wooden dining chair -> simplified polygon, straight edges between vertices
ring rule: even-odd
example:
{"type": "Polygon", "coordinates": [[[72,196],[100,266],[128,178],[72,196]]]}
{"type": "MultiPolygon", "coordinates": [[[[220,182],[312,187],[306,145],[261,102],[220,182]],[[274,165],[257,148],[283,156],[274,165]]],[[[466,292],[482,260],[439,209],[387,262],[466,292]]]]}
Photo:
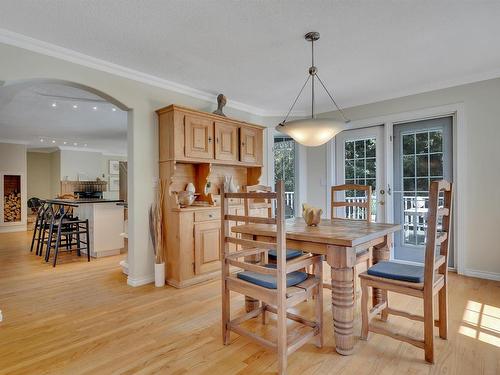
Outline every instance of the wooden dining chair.
{"type": "Polygon", "coordinates": [[[322,347],[323,342],[322,328],[323,322],[322,277],[321,267],[317,266],[315,275],[297,271],[311,265],[319,265],[322,257],[311,254],[306,254],[286,262],[286,245],[284,203],[284,185],[281,180],[276,186],[276,192],[265,192],[221,193],[221,224],[222,286],[222,328],[223,344],[230,344],[230,331],[251,339],[277,353],[279,374],[286,374],[287,357],[315,336],[315,346],[322,347]],[[228,215],[228,202],[229,198],[256,199],[265,199],[276,201],[277,206],[273,217],[261,217],[228,215]],[[229,222],[243,222],[247,225],[274,224],[276,240],[271,241],[237,238],[230,236],[229,222]],[[277,332],[275,340],[270,340],[244,328],[241,323],[261,315],[263,324],[267,323],[266,312],[277,314],[277,332]],[[238,317],[231,318],[230,291],[250,296],[263,302],[260,307],[238,317]],[[315,295],[315,319],[310,320],[286,310],[290,308],[315,295]],[[294,332],[292,337],[288,341],[287,318],[301,324],[298,332],[294,332]],[[277,264],[264,264],[265,255],[271,249],[275,249],[277,253],[277,264]],[[251,255],[261,255],[261,264],[249,263],[243,259],[251,255]],[[230,243],[241,245],[243,250],[229,252],[230,243]],[[230,271],[230,266],[243,270],[233,275],[230,271]]]}
{"type": "Polygon", "coordinates": [[[348,213],[346,212],[346,219],[364,220],[371,223],[371,203],[372,189],[370,185],[348,184],[341,184],[343,185],[331,186],[331,217],[332,219],[337,217],[336,212],[336,208],[343,207],[347,210],[352,209],[351,214],[354,214],[354,217],[348,217],[348,213]],[[354,196],[351,201],[346,199],[342,200],[337,200],[336,193],[343,192],[345,193],[349,191],[354,191],[354,196]],[[358,196],[357,192],[364,192],[363,198],[358,196]]]}
{"type": "MultiPolygon", "coordinates": [[[[343,185],[331,186],[331,219],[337,218],[349,220],[361,220],[371,222],[372,187],[368,185],[352,184],[341,184],[343,185]],[[354,191],[354,196],[351,201],[346,199],[342,200],[337,198],[337,194],[344,193],[345,198],[348,191],[354,191]],[[345,208],[345,217],[339,217],[336,213],[337,209],[342,207],[345,208]],[[358,192],[362,192],[364,196],[358,196],[358,192]]],[[[372,247],[365,249],[361,249],[356,255],[356,266],[364,263],[367,269],[371,266],[372,256],[372,247]]],[[[355,286],[356,299],[359,295],[359,286],[355,286]]],[[[324,288],[331,289],[331,283],[324,283],[324,288]]],[[[356,269],[355,271],[354,279],[356,283],[356,269]]]]}
{"type": "MultiPolygon", "coordinates": [[[[271,192],[272,190],[271,186],[257,185],[253,185],[249,186],[245,186],[244,189],[245,192],[271,192]]],[[[304,254],[301,250],[287,249],[286,254],[286,259],[289,260],[299,257],[304,254]]],[[[244,202],[244,212],[245,216],[250,216],[250,208],[252,203],[255,202],[255,199],[250,199],[248,198],[243,200],[244,202]]],[[[267,211],[267,217],[270,218],[272,217],[272,203],[270,199],[266,199],[261,202],[266,204],[264,207],[267,211]]],[[[267,253],[268,257],[268,261],[271,263],[276,263],[277,257],[276,250],[272,249],[267,253]]]]}
{"type": "Polygon", "coordinates": [[[450,231],[450,223],[452,211],[452,184],[444,180],[432,182],[430,186],[427,225],[427,239],[425,253],[425,261],[423,266],[410,265],[387,261],[380,262],[369,268],[367,272],[360,274],[362,291],[361,309],[362,313],[362,324],[361,339],[367,339],[369,331],[385,335],[411,344],[417,347],[424,349],[426,362],[434,363],[434,341],[433,329],[435,325],[439,328],[439,336],[443,339],[447,339],[448,321],[447,290],[447,272],[450,231]],[[423,340],[402,335],[380,327],[370,325],[370,320],[381,311],[386,317],[390,314],[424,322],[424,336],[423,340]],[[423,316],[390,308],[387,296],[388,291],[407,295],[423,299],[423,316]],[[369,309],[368,304],[368,287],[381,289],[383,298],[379,304],[369,309]],[[438,319],[434,320],[434,297],[437,293],[438,297],[438,319]],[[438,209],[439,196],[440,192],[444,193],[444,206],[438,209]],[[438,232],[438,218],[442,218],[442,229],[438,232]],[[439,246],[439,252],[436,256],[437,246],[439,246]]]}

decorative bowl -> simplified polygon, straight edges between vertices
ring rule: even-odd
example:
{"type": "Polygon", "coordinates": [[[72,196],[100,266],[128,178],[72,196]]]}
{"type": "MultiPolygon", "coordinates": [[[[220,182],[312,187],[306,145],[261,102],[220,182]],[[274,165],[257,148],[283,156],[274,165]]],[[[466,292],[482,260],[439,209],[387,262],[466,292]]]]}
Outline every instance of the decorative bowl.
{"type": "Polygon", "coordinates": [[[178,201],[180,205],[186,207],[186,206],[190,206],[194,201],[195,200],[195,196],[193,193],[186,191],[182,191],[178,192],[178,201]]]}

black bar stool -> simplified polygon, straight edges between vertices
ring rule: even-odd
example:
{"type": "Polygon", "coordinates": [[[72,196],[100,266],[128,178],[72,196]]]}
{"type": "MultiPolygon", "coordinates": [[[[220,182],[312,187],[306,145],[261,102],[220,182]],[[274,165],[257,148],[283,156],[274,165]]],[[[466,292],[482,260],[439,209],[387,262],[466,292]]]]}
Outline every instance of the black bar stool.
{"type": "Polygon", "coordinates": [[[40,206],[38,207],[32,239],[30,250],[32,253],[36,242],[36,255],[38,255],[38,251],[40,246],[40,242],[45,221],[45,215],[47,210],[49,206],[44,200],[40,200],[40,206]]]}
{"type": "Polygon", "coordinates": [[[50,258],[50,254],[52,247],[54,250],[53,268],[57,263],[57,258],[60,251],[71,251],[76,250],[78,256],[81,256],[81,250],[86,250],[88,263],[90,260],[90,249],[89,226],[88,219],[81,220],[72,216],[73,208],[79,206],[77,204],[65,203],[58,203],[52,205],[51,214],[52,218],[47,237],[46,245],[45,261],[48,262],[50,258]],[[55,205],[59,208],[54,209],[55,205]],[[84,234],[84,240],[82,237],[84,234]]]}

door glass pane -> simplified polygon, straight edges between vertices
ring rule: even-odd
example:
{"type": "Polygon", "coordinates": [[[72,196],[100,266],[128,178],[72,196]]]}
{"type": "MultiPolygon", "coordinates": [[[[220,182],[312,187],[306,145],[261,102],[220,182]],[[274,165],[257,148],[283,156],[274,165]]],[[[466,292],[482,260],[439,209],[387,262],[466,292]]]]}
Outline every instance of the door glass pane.
{"type": "Polygon", "coordinates": [[[403,148],[403,154],[406,155],[411,155],[415,154],[415,134],[406,134],[408,135],[403,135],[402,139],[403,145],[402,150],[403,148]]]}
{"type": "MultiPolygon", "coordinates": [[[[344,172],[345,184],[371,185],[372,189],[372,221],[376,221],[376,201],[377,197],[376,184],[376,138],[368,138],[366,139],[345,141],[344,146],[345,151],[344,172]]],[[[347,191],[345,195],[346,201],[361,202],[366,201],[365,192],[347,191]]],[[[345,217],[353,219],[360,219],[364,218],[365,210],[357,210],[352,207],[346,207],[345,213],[345,217]]]]}
{"type": "Polygon", "coordinates": [[[401,148],[403,152],[400,158],[402,166],[401,184],[402,188],[403,228],[404,233],[402,237],[403,245],[409,245],[420,246],[425,245],[425,234],[427,223],[429,185],[431,180],[431,175],[435,179],[443,179],[443,144],[442,130],[438,131],[427,131],[413,132],[409,134],[402,134],[401,141],[401,148]],[[414,151],[411,150],[414,145],[414,151]]]}
{"type": "Polygon", "coordinates": [[[283,180],[285,185],[285,216],[288,218],[295,216],[295,193],[296,189],[295,182],[295,167],[296,145],[294,139],[287,137],[275,137],[273,147],[274,161],[275,183],[280,180],[283,180]]]}

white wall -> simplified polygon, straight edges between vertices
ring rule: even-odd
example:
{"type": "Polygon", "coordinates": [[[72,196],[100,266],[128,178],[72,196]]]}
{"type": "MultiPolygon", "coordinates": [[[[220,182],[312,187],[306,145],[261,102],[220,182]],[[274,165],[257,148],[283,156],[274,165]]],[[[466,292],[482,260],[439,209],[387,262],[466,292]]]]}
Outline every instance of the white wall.
{"type": "MultiPolygon", "coordinates": [[[[19,225],[6,224],[6,227],[0,227],[0,231],[25,230],[26,226],[27,212],[27,190],[26,186],[27,172],[27,167],[26,146],[21,144],[0,143],[0,173],[11,174],[21,174],[21,197],[22,201],[21,222],[19,225]]],[[[1,196],[0,209],[3,210],[3,196],[1,196]]],[[[3,194],[3,185],[0,189],[3,194]]],[[[3,184],[3,179],[0,183],[3,184]]]]}
{"type": "Polygon", "coordinates": [[[79,173],[87,177],[84,178],[91,180],[95,180],[97,177],[102,178],[102,161],[103,155],[99,152],[90,152],[67,150],[60,150],[60,179],[63,180],[77,181],[79,173]]]}
{"type": "Polygon", "coordinates": [[[59,195],[61,190],[60,186],[61,176],[61,155],[60,150],[50,153],[51,173],[50,181],[51,191],[51,197],[54,198],[59,195]]]}
{"type": "MultiPolygon", "coordinates": [[[[216,107],[216,102],[212,103],[128,79],[73,63],[0,43],[0,81],[7,82],[37,78],[61,79],[86,85],[106,93],[129,108],[128,140],[129,212],[129,284],[136,285],[153,280],[153,255],[148,233],[148,209],[154,197],[153,181],[158,177],[158,142],[156,109],[174,103],[206,111],[213,111],[216,107]]],[[[260,123],[260,117],[228,108],[226,112],[228,116],[255,123],[260,123]]]]}
{"type": "Polygon", "coordinates": [[[51,189],[51,153],[35,152],[27,152],[27,194],[28,198],[35,197],[42,199],[48,199],[52,198],[51,189]]]}
{"type": "MultiPolygon", "coordinates": [[[[355,107],[346,110],[348,117],[353,120],[366,119],[456,103],[463,103],[466,123],[466,150],[457,150],[467,154],[466,167],[460,172],[467,174],[463,188],[465,198],[462,202],[466,207],[467,215],[464,219],[465,225],[459,230],[466,231],[465,256],[465,270],[467,274],[500,279],[500,248],[497,237],[497,226],[500,219],[500,194],[495,190],[500,184],[500,152],[498,152],[498,144],[500,137],[500,78],[476,83],[355,107]]],[[[326,146],[308,149],[307,176],[308,199],[311,204],[326,208],[326,186],[323,182],[326,175],[326,146]]],[[[323,116],[332,116],[332,114],[323,114],[323,116]]]]}

